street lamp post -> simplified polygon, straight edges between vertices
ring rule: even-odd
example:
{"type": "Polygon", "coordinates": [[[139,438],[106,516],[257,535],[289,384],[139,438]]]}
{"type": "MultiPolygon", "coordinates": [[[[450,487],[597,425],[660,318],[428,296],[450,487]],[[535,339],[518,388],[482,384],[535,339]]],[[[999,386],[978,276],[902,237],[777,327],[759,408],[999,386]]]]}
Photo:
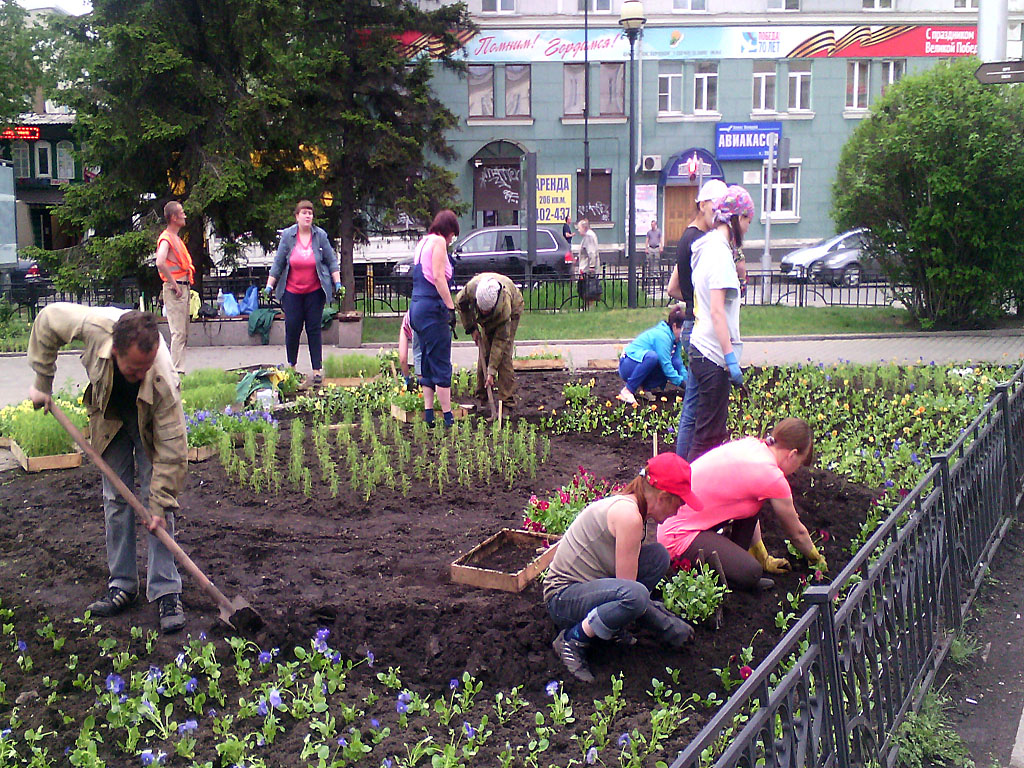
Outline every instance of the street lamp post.
{"type": "Polygon", "coordinates": [[[635,43],[646,21],[641,0],[625,0],[622,4],[619,22],[628,38],[630,46],[629,135],[628,211],[627,228],[628,278],[628,306],[635,309],[638,305],[637,284],[636,226],[635,195],[636,187],[637,143],[636,82],[635,43]]]}

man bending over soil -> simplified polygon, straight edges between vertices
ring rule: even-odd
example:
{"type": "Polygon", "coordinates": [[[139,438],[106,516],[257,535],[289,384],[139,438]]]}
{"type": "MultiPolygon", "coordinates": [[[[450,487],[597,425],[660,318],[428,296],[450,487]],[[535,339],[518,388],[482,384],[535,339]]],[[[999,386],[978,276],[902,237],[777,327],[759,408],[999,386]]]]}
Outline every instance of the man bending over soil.
{"type": "MultiPolygon", "coordinates": [[[[82,359],[90,381],[82,399],[90,417],[90,442],[130,489],[138,480],[139,495],[144,504],[148,498],[151,521],[149,525],[147,599],[158,604],[160,629],[165,633],[180,631],[186,623],[180,599],[181,580],[172,555],[153,533],[160,527],[173,534],[173,514],[186,472],[187,444],[179,381],[167,347],[159,333],[154,315],[111,308],[91,308],[69,303],[54,303],[44,308],[33,323],[27,358],[37,377],[28,394],[36,408],[48,405],[60,347],[77,339],[84,343],[82,359]]],[[[136,560],[136,536],[133,510],[104,476],[102,489],[109,577],[107,593],[86,608],[95,616],[113,616],[125,610],[138,597],[139,581],[136,560]]]]}

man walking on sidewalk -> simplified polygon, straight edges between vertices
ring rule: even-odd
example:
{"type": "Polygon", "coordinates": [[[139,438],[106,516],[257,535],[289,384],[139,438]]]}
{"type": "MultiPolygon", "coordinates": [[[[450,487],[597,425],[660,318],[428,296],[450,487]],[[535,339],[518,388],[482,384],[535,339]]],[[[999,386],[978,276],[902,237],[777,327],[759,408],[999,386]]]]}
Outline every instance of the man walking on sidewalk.
{"type": "Polygon", "coordinates": [[[194,282],[194,269],[190,253],[178,233],[186,225],[186,217],[182,205],[176,201],[170,201],[164,206],[165,229],[159,237],[156,255],[156,266],[163,284],[162,297],[168,322],[171,339],[170,347],[172,363],[179,375],[184,374],[184,360],[188,334],[189,316],[189,303],[191,286],[194,282]]]}
{"type": "MultiPolygon", "coordinates": [[[[182,583],[173,556],[153,533],[159,527],[174,534],[174,515],[186,470],[187,444],[179,381],[153,315],[139,311],[88,307],[61,302],[46,306],[35,319],[30,336],[27,359],[36,376],[28,395],[37,409],[49,401],[59,348],[78,339],[84,345],[81,358],[90,382],[82,399],[90,418],[89,441],[130,489],[138,485],[140,500],[149,506],[147,599],[158,604],[160,630],[167,634],[184,628],[185,618],[180,599],[182,583]]],[[[95,616],[113,616],[125,610],[139,595],[139,578],[136,559],[136,528],[134,511],[104,476],[102,487],[109,579],[106,593],[86,608],[95,616]]]]}

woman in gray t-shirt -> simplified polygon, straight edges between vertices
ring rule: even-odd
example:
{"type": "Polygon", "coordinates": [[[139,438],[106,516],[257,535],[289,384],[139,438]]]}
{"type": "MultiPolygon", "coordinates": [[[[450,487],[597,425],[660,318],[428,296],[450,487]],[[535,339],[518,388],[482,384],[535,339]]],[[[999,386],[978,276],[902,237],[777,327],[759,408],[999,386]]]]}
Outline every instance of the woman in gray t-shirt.
{"type": "Polygon", "coordinates": [[[676,513],[682,502],[702,508],[700,501],[690,490],[690,465],[673,453],[663,453],[651,459],[641,473],[618,494],[597,500],[586,507],[572,523],[560,541],[544,584],[544,597],[549,613],[561,630],[552,645],[567,669],[578,679],[587,682],[594,680],[586,658],[586,650],[595,637],[605,640],[628,637],[624,630],[637,619],[668,643],[677,647],[692,638],[693,628],[649,597],[666,572],[670,562],[667,550],[658,543],[644,544],[647,519],[661,523],[676,513]]]}

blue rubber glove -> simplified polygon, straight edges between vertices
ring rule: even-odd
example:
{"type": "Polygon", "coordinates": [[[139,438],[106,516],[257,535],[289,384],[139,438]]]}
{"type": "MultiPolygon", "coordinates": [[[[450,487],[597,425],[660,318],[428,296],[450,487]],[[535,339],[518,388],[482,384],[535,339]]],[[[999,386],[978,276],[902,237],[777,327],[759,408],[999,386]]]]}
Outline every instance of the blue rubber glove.
{"type": "Polygon", "coordinates": [[[273,295],[273,290],[269,285],[264,287],[263,292],[266,297],[269,297],[273,295]]]}
{"type": "Polygon", "coordinates": [[[729,352],[724,357],[725,362],[728,369],[730,380],[734,385],[739,386],[743,384],[743,375],[734,352],[729,352]]]}
{"type": "Polygon", "coordinates": [[[340,293],[342,286],[341,282],[335,282],[334,285],[334,290],[335,294],[336,294],[340,293]]]}

